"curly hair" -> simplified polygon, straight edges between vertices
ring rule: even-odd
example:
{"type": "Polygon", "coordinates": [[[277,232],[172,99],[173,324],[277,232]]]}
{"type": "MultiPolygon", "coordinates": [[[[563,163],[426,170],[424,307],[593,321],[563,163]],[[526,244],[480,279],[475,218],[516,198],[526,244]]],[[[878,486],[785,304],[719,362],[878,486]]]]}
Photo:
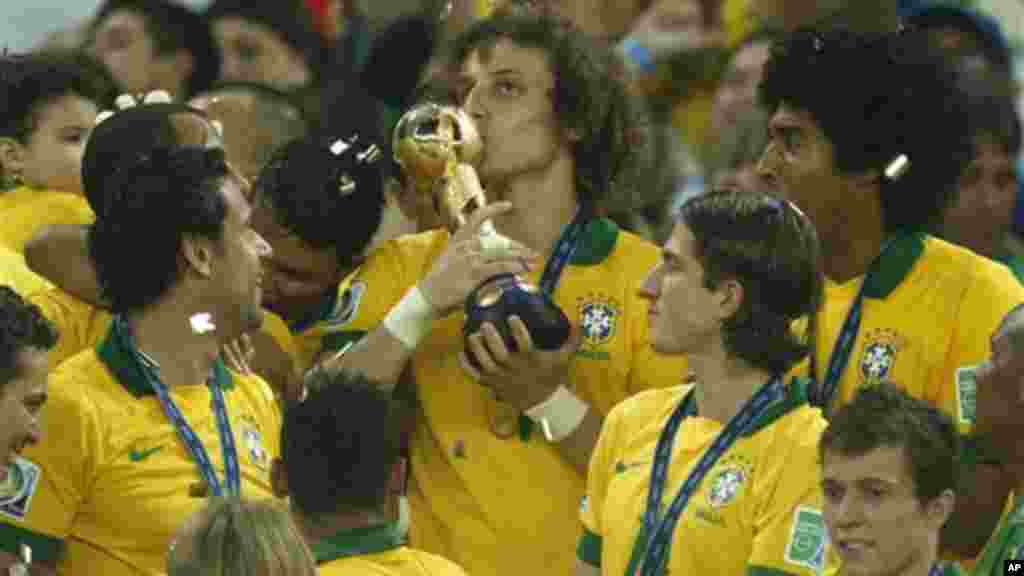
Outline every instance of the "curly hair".
{"type": "Polygon", "coordinates": [[[257,203],[269,209],[277,223],[307,244],[317,249],[332,249],[340,263],[346,264],[364,251],[380,226],[385,202],[383,180],[383,158],[362,160],[360,156],[368,151],[382,157],[383,153],[371,138],[357,135],[343,138],[324,139],[317,136],[290,142],[277,151],[261,173],[254,186],[257,203]]]}
{"type": "Polygon", "coordinates": [[[731,279],[743,286],[743,299],[737,312],[723,323],[723,343],[729,353],[774,374],[783,374],[808,354],[814,326],[799,337],[793,330],[794,321],[805,318],[814,319],[822,301],[824,277],[819,261],[820,250],[814,228],[805,215],[789,202],[747,192],[717,190],[688,200],[680,209],[679,218],[695,237],[695,256],[703,268],[703,284],[708,289],[715,289],[724,281],[731,279]]]}
{"type": "Polygon", "coordinates": [[[547,55],[554,78],[554,110],[562,128],[578,135],[579,140],[573,143],[577,193],[582,204],[599,208],[609,197],[617,180],[626,174],[630,162],[635,161],[644,150],[646,142],[640,127],[647,124],[642,104],[629,93],[623,79],[623,65],[609,48],[587,37],[567,20],[558,18],[546,12],[524,9],[499,11],[491,18],[478,21],[454,40],[449,56],[449,66],[458,67],[475,51],[489,49],[502,40],[510,41],[518,46],[539,49],[547,55]]]}
{"type": "Polygon", "coordinates": [[[19,375],[18,354],[23,350],[31,348],[42,350],[49,350],[55,346],[58,336],[55,326],[44,317],[39,308],[25,300],[7,286],[0,285],[0,349],[0,393],[2,393],[4,386],[19,375]]]}
{"type": "Polygon", "coordinates": [[[128,155],[113,173],[104,178],[101,187],[104,197],[105,211],[90,228],[88,236],[89,253],[94,264],[102,295],[115,313],[136,312],[154,303],[178,281],[182,273],[179,258],[182,242],[188,235],[221,240],[227,207],[220,189],[229,172],[222,150],[195,147],[157,148],[137,157],[128,155]]]}
{"type": "Polygon", "coordinates": [[[955,71],[937,55],[922,32],[910,30],[884,35],[862,35],[839,29],[824,31],[802,29],[774,43],[758,92],[763,105],[773,113],[782,105],[808,113],[831,144],[835,169],[844,174],[877,172],[885,232],[933,228],[954,196],[958,179],[968,165],[973,153],[964,95],[957,87],[955,71]],[[882,177],[887,166],[902,154],[910,160],[910,169],[897,180],[882,177]]]}

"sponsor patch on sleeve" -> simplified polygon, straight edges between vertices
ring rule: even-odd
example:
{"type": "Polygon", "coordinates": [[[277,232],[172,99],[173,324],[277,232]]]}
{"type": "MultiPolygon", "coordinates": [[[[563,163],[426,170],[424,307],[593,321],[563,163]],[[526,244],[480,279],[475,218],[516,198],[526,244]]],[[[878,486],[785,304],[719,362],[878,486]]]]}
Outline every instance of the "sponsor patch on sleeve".
{"type": "Polygon", "coordinates": [[[785,553],[785,562],[817,571],[822,569],[825,561],[827,544],[827,535],[822,513],[818,510],[804,506],[799,506],[795,512],[790,536],[785,553]]]}
{"type": "Polygon", "coordinates": [[[36,464],[19,456],[8,468],[6,477],[0,484],[0,514],[20,521],[24,519],[29,510],[32,498],[38,486],[40,475],[40,469],[36,464]]]}

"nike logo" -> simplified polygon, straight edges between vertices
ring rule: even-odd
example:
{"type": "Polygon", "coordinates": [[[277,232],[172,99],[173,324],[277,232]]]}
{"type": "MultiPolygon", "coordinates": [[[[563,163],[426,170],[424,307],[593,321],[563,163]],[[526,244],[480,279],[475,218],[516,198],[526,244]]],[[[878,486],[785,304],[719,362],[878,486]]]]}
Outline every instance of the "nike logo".
{"type": "Polygon", "coordinates": [[[649,464],[648,462],[639,462],[627,463],[620,461],[615,465],[615,473],[620,474],[630,469],[645,466],[649,464]]]}
{"type": "Polygon", "coordinates": [[[132,450],[129,454],[129,459],[133,462],[139,462],[147,458],[153,454],[163,449],[163,445],[149,449],[140,451],[136,450],[132,450]]]}

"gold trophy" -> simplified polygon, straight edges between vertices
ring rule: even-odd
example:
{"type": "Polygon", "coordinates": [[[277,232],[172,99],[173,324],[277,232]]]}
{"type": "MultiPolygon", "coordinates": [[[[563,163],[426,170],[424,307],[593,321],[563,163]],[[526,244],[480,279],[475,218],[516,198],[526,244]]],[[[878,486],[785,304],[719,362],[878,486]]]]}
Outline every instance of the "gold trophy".
{"type": "MultiPolygon", "coordinates": [[[[396,162],[417,193],[428,196],[447,229],[453,233],[465,224],[471,213],[487,204],[481,190],[466,190],[454,176],[459,163],[475,166],[480,159],[483,147],[479,134],[470,117],[459,108],[431,103],[425,103],[413,107],[401,117],[393,133],[393,149],[396,162]]],[[[511,315],[517,315],[524,321],[536,346],[548,350],[558,349],[569,337],[569,323],[564,314],[543,291],[514,275],[505,274],[489,279],[476,288],[466,302],[465,335],[475,332],[483,322],[490,322],[497,328],[508,348],[515,351],[516,345],[506,320],[511,315]]],[[[504,438],[516,434],[520,414],[515,408],[497,399],[490,420],[494,434],[504,438]]],[[[497,233],[489,220],[480,227],[480,235],[497,237],[497,233]]],[[[471,362],[475,362],[467,348],[471,362]]]]}

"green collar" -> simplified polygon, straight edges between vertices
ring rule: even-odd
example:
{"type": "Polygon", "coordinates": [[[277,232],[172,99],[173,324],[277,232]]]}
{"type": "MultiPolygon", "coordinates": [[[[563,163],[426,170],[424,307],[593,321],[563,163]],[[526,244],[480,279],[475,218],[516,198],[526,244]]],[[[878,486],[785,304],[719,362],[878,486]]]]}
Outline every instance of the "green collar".
{"type": "Polygon", "coordinates": [[[592,266],[600,264],[610,255],[614,248],[619,234],[619,227],[612,221],[605,218],[595,218],[588,223],[580,238],[579,243],[569,264],[577,266],[592,266]]]}
{"type": "Polygon", "coordinates": [[[904,280],[924,251],[924,241],[926,236],[923,232],[899,232],[888,239],[884,252],[871,264],[865,278],[863,291],[865,298],[884,299],[904,280]]]}
{"type": "MultiPolygon", "coordinates": [[[[786,388],[787,394],[782,400],[771,405],[755,424],[748,429],[742,436],[750,437],[788,413],[807,403],[807,389],[810,383],[809,378],[793,377],[786,388]]],[[[690,416],[698,414],[695,390],[691,389],[684,400],[687,404],[685,414],[690,416]]]]}
{"type": "Polygon", "coordinates": [[[1020,283],[1024,284],[1024,257],[1007,255],[999,260],[999,261],[1008,267],[1020,283]]]}
{"type": "MultiPolygon", "coordinates": [[[[134,355],[134,345],[130,335],[127,330],[127,323],[121,317],[115,317],[106,336],[98,345],[96,349],[98,358],[104,363],[122,386],[136,397],[140,397],[154,394],[149,378],[144,368],[134,355]]],[[[214,382],[224,390],[230,390],[234,385],[232,377],[219,357],[213,365],[213,374],[214,382]]]]}
{"type": "Polygon", "coordinates": [[[380,553],[401,547],[404,543],[396,523],[390,523],[351,530],[343,530],[330,537],[322,539],[310,546],[318,564],[323,564],[341,558],[380,553]]]}

